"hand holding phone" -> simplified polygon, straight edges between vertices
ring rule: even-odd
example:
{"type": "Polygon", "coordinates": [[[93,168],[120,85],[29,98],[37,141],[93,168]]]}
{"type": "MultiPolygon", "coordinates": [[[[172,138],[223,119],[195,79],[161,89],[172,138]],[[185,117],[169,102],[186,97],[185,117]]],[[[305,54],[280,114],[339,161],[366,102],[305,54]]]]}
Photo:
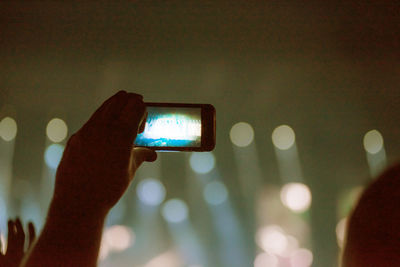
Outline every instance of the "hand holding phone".
{"type": "Polygon", "coordinates": [[[215,146],[215,108],[209,104],[193,104],[171,103],[146,103],[147,117],[145,124],[144,132],[137,135],[135,142],[135,146],[152,148],[156,150],[173,151],[211,151],[215,146]]]}

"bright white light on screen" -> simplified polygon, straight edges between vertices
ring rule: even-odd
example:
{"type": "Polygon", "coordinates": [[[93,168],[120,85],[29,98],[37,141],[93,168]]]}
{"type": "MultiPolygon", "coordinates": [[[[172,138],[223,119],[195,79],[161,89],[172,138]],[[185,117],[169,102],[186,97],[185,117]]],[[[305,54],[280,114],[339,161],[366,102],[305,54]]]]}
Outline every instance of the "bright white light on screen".
{"type": "Polygon", "coordinates": [[[53,142],[57,143],[63,141],[66,137],[68,132],[68,128],[65,122],[61,119],[57,118],[52,118],[47,125],[46,130],[47,137],[53,142]]]}
{"type": "Polygon", "coordinates": [[[165,197],[166,193],[165,189],[163,185],[159,180],[151,178],[147,178],[139,182],[138,186],[137,187],[137,193],[139,200],[143,203],[147,205],[153,206],[157,206],[163,202],[165,197]]]}
{"type": "Polygon", "coordinates": [[[338,222],[338,223],[336,227],[336,234],[338,245],[341,248],[343,248],[344,244],[345,237],[347,225],[347,217],[343,218],[338,222]]]}
{"type": "Polygon", "coordinates": [[[282,125],[276,128],[275,128],[272,134],[272,141],[275,147],[276,147],[281,150],[286,150],[290,148],[294,145],[295,141],[295,134],[292,128],[287,125],[282,125]]]}
{"type": "Polygon", "coordinates": [[[301,248],[303,249],[299,249],[293,252],[290,258],[290,260],[291,266],[298,267],[309,267],[312,265],[313,259],[313,255],[311,251],[307,249],[301,248]]]}
{"type": "Polygon", "coordinates": [[[6,117],[2,119],[0,123],[0,135],[2,139],[6,141],[10,141],[14,139],[16,137],[17,131],[17,125],[14,119],[13,119],[9,117],[6,117]]]}
{"type": "Polygon", "coordinates": [[[205,174],[209,172],[214,168],[215,164],[215,158],[212,152],[193,152],[190,157],[190,165],[191,167],[196,173],[205,174]]]}
{"type": "Polygon", "coordinates": [[[288,241],[286,236],[282,228],[276,225],[270,225],[259,229],[256,234],[256,241],[259,246],[265,251],[269,253],[280,254],[284,253],[287,248],[288,244],[288,241]]]}
{"type": "Polygon", "coordinates": [[[171,199],[164,203],[162,210],[162,214],[165,220],[172,223],[178,223],[183,221],[187,219],[188,215],[188,208],[185,202],[179,199],[171,199]]]}
{"type": "Polygon", "coordinates": [[[280,195],[282,203],[287,207],[293,211],[298,212],[302,212],[306,210],[310,207],[312,198],[311,196],[311,192],[307,185],[300,183],[290,183],[286,184],[282,187],[280,195]]]}
{"type": "Polygon", "coordinates": [[[48,146],[45,152],[44,158],[45,156],[45,162],[48,167],[52,169],[57,169],[58,166],[62,157],[63,152],[65,147],[59,144],[53,144],[49,146],[48,146]]]}
{"type": "Polygon", "coordinates": [[[366,151],[371,154],[375,154],[379,152],[383,147],[383,138],[379,131],[375,130],[370,130],[372,131],[367,132],[364,137],[363,140],[363,144],[366,151]]]}
{"type": "Polygon", "coordinates": [[[228,197],[228,192],[224,184],[218,181],[215,181],[208,183],[205,187],[203,194],[205,201],[211,205],[219,205],[226,201],[228,197]]]}
{"type": "Polygon", "coordinates": [[[254,138],[254,131],[251,125],[245,122],[240,122],[233,125],[233,126],[230,131],[230,138],[233,144],[234,144],[239,147],[245,147],[251,144],[254,138]]]}
{"type": "Polygon", "coordinates": [[[158,139],[162,138],[174,140],[197,140],[201,135],[201,124],[200,120],[195,120],[188,117],[184,115],[177,115],[173,116],[163,117],[158,118],[151,123],[151,125],[146,121],[145,129],[143,133],[144,138],[154,139],[158,139]]]}
{"type": "Polygon", "coordinates": [[[254,262],[254,267],[278,267],[279,265],[279,261],[276,256],[265,252],[257,255],[254,262]]]}

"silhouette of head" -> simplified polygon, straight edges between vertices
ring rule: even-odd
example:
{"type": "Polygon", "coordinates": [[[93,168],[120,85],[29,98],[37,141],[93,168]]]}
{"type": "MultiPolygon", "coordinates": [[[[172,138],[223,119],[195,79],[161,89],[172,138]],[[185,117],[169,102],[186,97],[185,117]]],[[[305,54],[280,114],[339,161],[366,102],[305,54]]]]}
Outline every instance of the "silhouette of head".
{"type": "Polygon", "coordinates": [[[400,167],[400,163],[388,169],[369,185],[363,193],[349,220],[348,226],[346,243],[343,258],[343,267],[351,267],[360,266],[364,267],[373,266],[381,267],[390,266],[400,266],[400,167]]]}

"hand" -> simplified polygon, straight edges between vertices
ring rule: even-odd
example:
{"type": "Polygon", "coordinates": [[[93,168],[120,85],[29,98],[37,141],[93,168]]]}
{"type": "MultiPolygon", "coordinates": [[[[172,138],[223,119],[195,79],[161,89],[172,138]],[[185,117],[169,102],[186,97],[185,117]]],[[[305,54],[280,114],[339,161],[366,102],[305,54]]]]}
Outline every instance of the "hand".
{"type": "MultiPolygon", "coordinates": [[[[10,220],[8,222],[8,241],[7,250],[4,255],[0,252],[0,266],[17,267],[19,266],[23,258],[25,253],[24,249],[25,239],[25,234],[20,220],[18,218],[14,221],[10,220]]],[[[30,222],[28,225],[29,238],[28,249],[31,247],[36,237],[34,225],[30,222]]],[[[2,245],[0,240],[0,247],[2,245]]]]}
{"type": "Polygon", "coordinates": [[[65,204],[81,210],[107,212],[121,197],[129,185],[137,169],[143,161],[154,161],[158,155],[153,150],[142,148],[134,148],[133,144],[139,129],[143,130],[145,119],[145,106],[140,95],[120,91],[109,99],[96,111],[85,125],[75,134],[69,140],[65,150],[56,175],[56,183],[53,201],[60,201],[65,204]]]}

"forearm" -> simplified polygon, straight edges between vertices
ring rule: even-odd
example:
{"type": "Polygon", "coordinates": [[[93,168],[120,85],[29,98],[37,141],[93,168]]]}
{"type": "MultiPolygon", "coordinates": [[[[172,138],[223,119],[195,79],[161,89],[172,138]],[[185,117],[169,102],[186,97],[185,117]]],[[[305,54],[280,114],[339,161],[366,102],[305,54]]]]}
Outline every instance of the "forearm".
{"type": "Polygon", "coordinates": [[[102,212],[83,209],[74,205],[69,205],[65,202],[61,202],[53,199],[48,214],[47,220],[39,239],[33,247],[25,260],[24,267],[39,266],[45,267],[48,266],[96,266],[102,231],[106,212],[102,212]]]}

